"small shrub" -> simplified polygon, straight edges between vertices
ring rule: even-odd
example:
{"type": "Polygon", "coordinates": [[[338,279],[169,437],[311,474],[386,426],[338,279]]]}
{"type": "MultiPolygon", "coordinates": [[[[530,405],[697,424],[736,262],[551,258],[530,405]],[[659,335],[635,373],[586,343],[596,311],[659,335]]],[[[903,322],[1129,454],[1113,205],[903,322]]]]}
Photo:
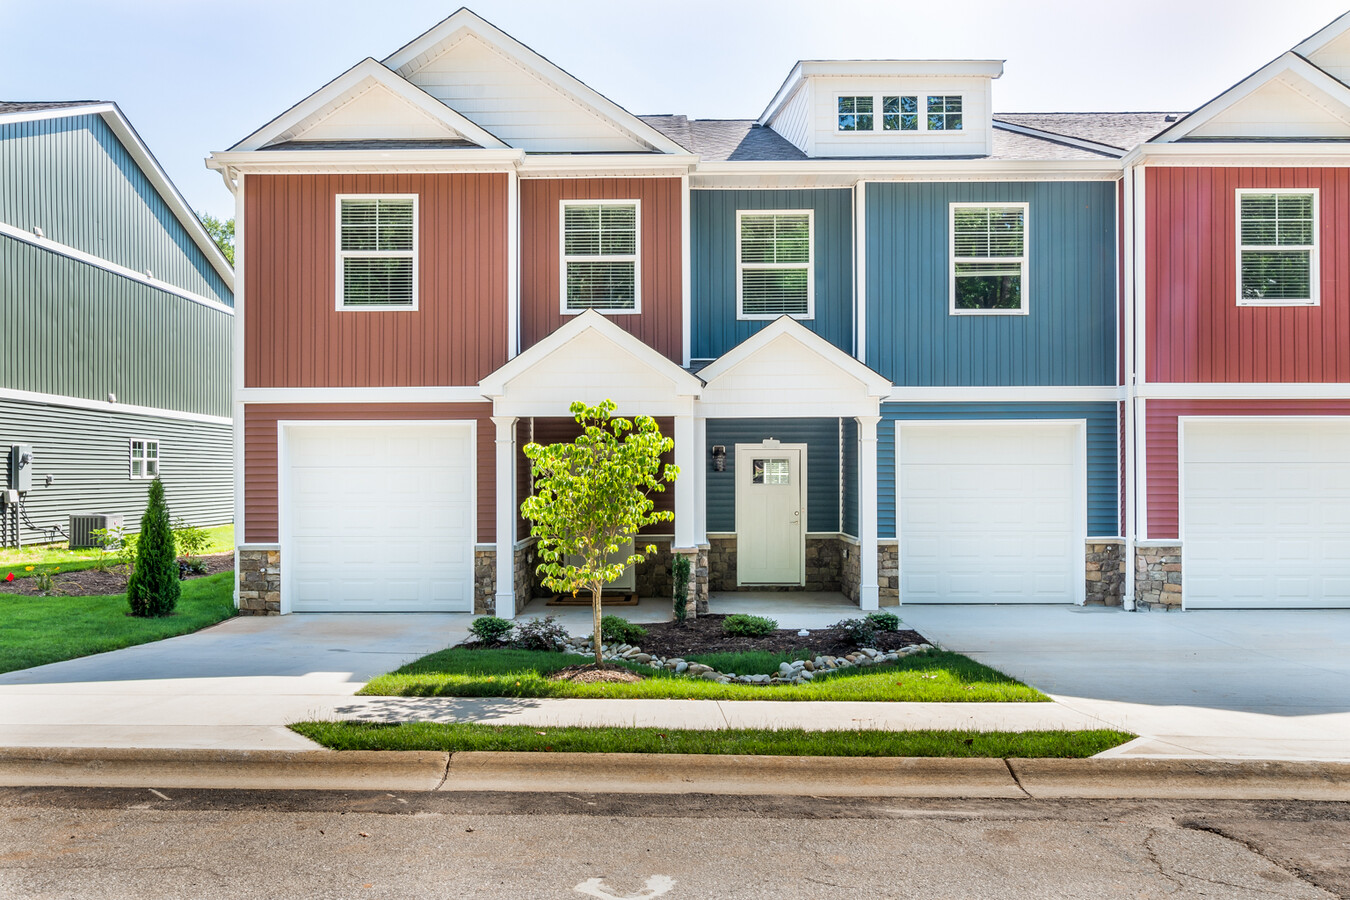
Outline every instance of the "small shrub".
{"type": "Polygon", "coordinates": [[[514,621],[492,616],[484,616],[473,620],[469,627],[469,631],[480,641],[484,643],[501,643],[506,641],[508,636],[516,627],[514,621]]]}
{"type": "Polygon", "coordinates": [[[202,575],[206,574],[208,570],[208,566],[205,560],[198,557],[179,560],[179,576],[182,581],[192,575],[202,575]]]}
{"type": "Polygon", "coordinates": [[[175,520],[173,535],[178,554],[192,559],[201,556],[210,544],[210,539],[205,529],[188,524],[180,518],[175,520]]]}
{"type": "Polygon", "coordinates": [[[865,618],[871,624],[876,632],[899,632],[901,621],[896,614],[880,611],[869,613],[865,618]]]}
{"type": "Polygon", "coordinates": [[[51,592],[54,587],[54,580],[51,572],[43,570],[36,573],[33,577],[35,586],[38,592],[45,594],[51,592]]]}
{"type": "Polygon", "coordinates": [[[741,614],[729,615],[723,622],[723,630],[725,634],[736,636],[757,637],[764,636],[775,630],[778,625],[776,620],[763,617],[741,614]]]}
{"type": "Polygon", "coordinates": [[[845,635],[853,645],[859,647],[868,646],[876,641],[877,633],[876,625],[868,618],[843,619],[830,627],[844,631],[845,635]]]}
{"type": "Polygon", "coordinates": [[[172,614],[180,595],[179,575],[168,508],[165,502],[162,482],[157,478],[151,482],[146,510],[142,518],[135,563],[128,582],[127,598],[133,617],[164,617],[172,614]]]}
{"type": "Polygon", "coordinates": [[[601,633],[603,642],[609,644],[617,643],[636,644],[647,635],[646,629],[631,623],[619,616],[613,615],[606,615],[601,618],[601,633]]]}
{"type": "Polygon", "coordinates": [[[567,632],[556,620],[555,616],[548,616],[543,619],[535,618],[516,626],[516,634],[512,644],[518,648],[528,650],[557,651],[566,643],[567,632]]]}
{"type": "Polygon", "coordinates": [[[682,555],[676,555],[672,566],[673,588],[673,609],[676,622],[683,625],[687,619],[688,590],[691,571],[691,563],[689,557],[682,555]]]}

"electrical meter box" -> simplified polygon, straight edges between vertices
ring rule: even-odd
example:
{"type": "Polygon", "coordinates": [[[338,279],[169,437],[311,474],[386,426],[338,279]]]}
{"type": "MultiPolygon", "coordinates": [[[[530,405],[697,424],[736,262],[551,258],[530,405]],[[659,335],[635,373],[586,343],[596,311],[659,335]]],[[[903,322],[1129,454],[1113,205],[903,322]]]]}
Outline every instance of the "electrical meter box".
{"type": "Polygon", "coordinates": [[[33,457],[32,446],[17,444],[11,446],[9,456],[9,488],[25,494],[32,489],[33,457]]]}

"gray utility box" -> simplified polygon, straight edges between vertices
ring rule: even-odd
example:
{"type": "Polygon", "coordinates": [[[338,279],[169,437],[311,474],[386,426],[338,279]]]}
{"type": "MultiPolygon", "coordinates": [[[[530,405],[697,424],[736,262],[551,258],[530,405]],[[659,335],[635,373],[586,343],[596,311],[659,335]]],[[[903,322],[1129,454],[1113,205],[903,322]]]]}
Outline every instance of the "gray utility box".
{"type": "Polygon", "coordinates": [[[32,489],[33,456],[31,445],[16,444],[11,446],[9,452],[9,489],[25,493],[32,489]]]}
{"type": "Polygon", "coordinates": [[[100,536],[94,533],[97,529],[118,529],[124,526],[124,514],[81,514],[69,516],[69,549],[98,549],[104,546],[103,541],[100,536]]]}

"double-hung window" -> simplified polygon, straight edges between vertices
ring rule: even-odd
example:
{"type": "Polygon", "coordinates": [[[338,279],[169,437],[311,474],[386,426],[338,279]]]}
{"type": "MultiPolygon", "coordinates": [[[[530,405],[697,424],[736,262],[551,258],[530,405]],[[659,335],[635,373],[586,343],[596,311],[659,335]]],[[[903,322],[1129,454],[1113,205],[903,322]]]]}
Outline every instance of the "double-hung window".
{"type": "Polygon", "coordinates": [[[129,477],[133,479],[152,479],[158,477],[160,460],[158,440],[132,439],[130,443],[129,466],[129,477]]]}
{"type": "Polygon", "coordinates": [[[640,313],[639,200],[592,201],[563,201],[561,211],[562,246],[561,251],[561,307],[564,314],[578,313],[591,309],[611,314],[640,313]]]}
{"type": "Polygon", "coordinates": [[[360,310],[417,309],[417,195],[338,195],[337,306],[338,310],[360,310]]]}
{"type": "Polygon", "coordinates": [[[813,233],[813,210],[775,210],[771,211],[737,211],[737,299],[739,319],[770,319],[785,315],[801,318],[813,318],[814,312],[813,233]]]}
{"type": "Polygon", "coordinates": [[[1025,314],[1027,310],[1027,221],[1028,207],[1027,203],[999,204],[955,203],[950,206],[952,240],[951,299],[950,311],[954,314],[1025,314]]]}
{"type": "Polygon", "coordinates": [[[1318,223],[1317,192],[1309,189],[1247,190],[1237,190],[1238,220],[1237,224],[1239,289],[1237,301],[1240,305],[1313,305],[1319,302],[1317,238],[1318,223]]]}

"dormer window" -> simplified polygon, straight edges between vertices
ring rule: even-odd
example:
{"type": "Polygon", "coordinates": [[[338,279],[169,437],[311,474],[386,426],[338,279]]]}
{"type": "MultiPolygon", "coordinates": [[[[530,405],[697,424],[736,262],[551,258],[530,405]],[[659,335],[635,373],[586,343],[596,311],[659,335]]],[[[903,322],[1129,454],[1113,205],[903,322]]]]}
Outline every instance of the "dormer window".
{"type": "Polygon", "coordinates": [[[963,130],[963,99],[961,95],[876,94],[872,95],[838,95],[837,100],[837,130],[841,133],[861,133],[958,131],[963,130]],[[925,114],[921,113],[921,97],[924,102],[925,114]]]}

